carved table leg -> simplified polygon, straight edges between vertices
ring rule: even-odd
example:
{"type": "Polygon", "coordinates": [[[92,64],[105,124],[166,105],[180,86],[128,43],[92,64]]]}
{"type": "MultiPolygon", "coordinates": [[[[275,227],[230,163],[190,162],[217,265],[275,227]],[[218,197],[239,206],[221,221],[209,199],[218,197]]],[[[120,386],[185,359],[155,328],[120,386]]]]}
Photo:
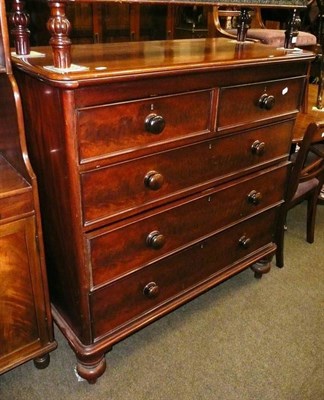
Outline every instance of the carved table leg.
{"type": "Polygon", "coordinates": [[[246,39],[247,32],[250,27],[251,19],[252,21],[251,15],[249,10],[245,8],[242,8],[240,15],[238,18],[237,29],[237,41],[240,42],[244,42],[246,39]]]}
{"type": "Polygon", "coordinates": [[[21,55],[28,55],[30,52],[30,40],[29,42],[30,31],[28,30],[29,20],[29,16],[24,10],[25,2],[20,0],[13,0],[12,4],[12,8],[13,12],[11,14],[9,19],[10,23],[13,27],[11,31],[14,39],[15,48],[16,54],[21,55]]]}
{"type": "Polygon", "coordinates": [[[78,360],[76,369],[81,378],[87,380],[90,384],[94,384],[100,376],[104,373],[106,369],[106,365],[105,354],[101,354],[94,357],[95,356],[89,357],[84,357],[78,356],[77,359],[78,360]]]}
{"type": "Polygon", "coordinates": [[[71,41],[68,36],[71,30],[71,26],[69,21],[66,17],[65,12],[66,4],[68,0],[60,0],[56,1],[50,0],[48,3],[51,11],[51,15],[47,24],[48,29],[51,34],[50,45],[52,46],[53,56],[53,61],[54,67],[63,69],[71,67],[71,41]]]}
{"type": "Polygon", "coordinates": [[[271,258],[263,259],[260,260],[256,263],[251,266],[252,271],[254,271],[254,274],[255,278],[260,279],[262,278],[262,275],[269,272],[271,268],[271,263],[272,255],[271,258]]]}
{"type": "Polygon", "coordinates": [[[50,362],[50,356],[48,353],[43,356],[39,357],[37,357],[33,360],[34,364],[37,369],[43,369],[47,368],[50,362]]]}

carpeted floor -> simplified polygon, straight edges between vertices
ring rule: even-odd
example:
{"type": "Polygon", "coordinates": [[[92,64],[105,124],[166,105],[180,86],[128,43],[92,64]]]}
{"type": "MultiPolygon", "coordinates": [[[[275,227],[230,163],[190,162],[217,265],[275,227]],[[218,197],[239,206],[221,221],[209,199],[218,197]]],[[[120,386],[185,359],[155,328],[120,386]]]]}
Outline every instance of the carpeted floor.
{"type": "Polygon", "coordinates": [[[275,267],[260,280],[255,280],[250,268],[115,346],[107,356],[107,370],[94,386],[78,380],[74,372],[75,357],[61,334],[55,330],[59,348],[51,354],[51,363],[46,370],[35,370],[32,361],[0,376],[0,400],[72,400],[76,399],[135,400],[324,400],[324,206],[318,206],[317,225],[315,243],[311,245],[305,241],[305,205],[303,204],[290,211],[286,236],[286,265],[282,270],[275,267]]]}

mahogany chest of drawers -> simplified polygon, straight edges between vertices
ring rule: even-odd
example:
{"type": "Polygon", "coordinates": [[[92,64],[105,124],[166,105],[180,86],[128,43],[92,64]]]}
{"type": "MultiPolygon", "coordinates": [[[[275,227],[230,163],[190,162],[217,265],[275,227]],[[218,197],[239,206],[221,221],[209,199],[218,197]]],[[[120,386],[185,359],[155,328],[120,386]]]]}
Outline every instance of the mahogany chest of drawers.
{"type": "Polygon", "coordinates": [[[17,78],[23,98],[29,152],[39,181],[50,290],[55,320],[76,353],[78,374],[93,383],[105,370],[105,354],[116,342],[247,267],[252,266],[258,276],[268,270],[275,250],[274,235],[278,210],[283,201],[289,164],[288,157],[295,118],[302,104],[311,54],[277,49],[254,43],[238,44],[225,38],[84,46],[72,47],[73,62],[85,69],[64,71],[51,69],[50,48],[38,48],[44,57],[15,60],[17,78]]]}

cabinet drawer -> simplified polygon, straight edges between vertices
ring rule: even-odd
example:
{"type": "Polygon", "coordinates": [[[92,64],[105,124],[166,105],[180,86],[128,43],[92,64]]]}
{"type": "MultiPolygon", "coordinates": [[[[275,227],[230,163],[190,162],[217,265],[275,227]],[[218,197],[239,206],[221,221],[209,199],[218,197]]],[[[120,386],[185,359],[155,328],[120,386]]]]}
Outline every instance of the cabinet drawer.
{"type": "Polygon", "coordinates": [[[256,174],[225,187],[210,190],[204,195],[197,196],[175,204],[170,207],[165,207],[120,227],[107,229],[88,235],[88,247],[90,251],[93,285],[95,286],[117,278],[141,267],[175,250],[193,243],[204,237],[212,234],[224,227],[281,201],[286,179],[287,167],[283,166],[256,174]]]}
{"type": "Polygon", "coordinates": [[[163,202],[212,186],[217,182],[224,181],[239,175],[246,174],[259,166],[288,155],[293,121],[289,120],[284,123],[277,124],[235,135],[230,135],[222,138],[205,141],[192,145],[159,153],[149,156],[87,172],[81,174],[81,186],[83,206],[83,219],[85,226],[101,220],[114,219],[142,211],[151,205],[163,202]],[[259,144],[264,144],[258,152],[259,144]]]}
{"type": "Polygon", "coordinates": [[[164,142],[173,141],[193,135],[202,134],[210,131],[212,90],[170,96],[150,98],[143,100],[113,104],[77,110],[77,133],[79,140],[79,154],[80,162],[100,157],[111,157],[117,154],[135,152],[147,148],[146,153],[153,150],[151,148],[164,142]]]}
{"type": "Polygon", "coordinates": [[[31,189],[27,191],[10,196],[6,197],[0,197],[0,221],[5,220],[9,218],[13,218],[17,219],[18,217],[28,213],[34,213],[33,196],[31,189]]]}
{"type": "Polygon", "coordinates": [[[220,89],[219,97],[217,131],[241,126],[242,124],[255,123],[282,115],[293,113],[298,111],[301,103],[301,96],[305,82],[304,78],[294,78],[246,85],[226,87],[220,89]]]}
{"type": "Polygon", "coordinates": [[[164,259],[125,277],[90,294],[90,301],[93,325],[94,338],[100,337],[122,325],[144,317],[149,318],[149,314],[160,305],[170,301],[212,276],[232,267],[236,263],[248,258],[251,254],[272,242],[272,236],[277,210],[274,208],[209,238],[185,250],[164,259]],[[144,288],[151,282],[155,282],[159,289],[156,297],[149,298],[144,293],[144,288]],[[249,238],[249,247],[245,248],[242,244],[244,238],[249,238]]]}

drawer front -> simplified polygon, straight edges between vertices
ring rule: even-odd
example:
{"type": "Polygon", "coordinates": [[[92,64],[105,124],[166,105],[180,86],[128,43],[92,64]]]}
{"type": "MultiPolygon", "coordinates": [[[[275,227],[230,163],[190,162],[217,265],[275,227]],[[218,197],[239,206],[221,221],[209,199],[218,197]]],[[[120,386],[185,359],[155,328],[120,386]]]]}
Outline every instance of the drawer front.
{"type": "Polygon", "coordinates": [[[166,258],[98,290],[90,294],[90,303],[92,315],[94,339],[112,331],[122,325],[145,316],[148,320],[150,310],[156,309],[160,304],[168,302],[203,281],[230,268],[233,264],[248,258],[252,253],[272,242],[272,235],[277,209],[274,208],[220,233],[183,251],[166,258]],[[158,286],[158,294],[153,286],[147,296],[144,293],[144,288],[149,289],[147,285],[153,282],[158,286]],[[245,248],[242,244],[244,238],[250,239],[249,247],[245,248]],[[151,292],[153,297],[148,297],[151,292]]]}
{"type": "Polygon", "coordinates": [[[262,164],[288,155],[293,121],[291,120],[284,123],[268,126],[236,135],[210,140],[126,162],[91,171],[81,174],[81,185],[83,205],[83,217],[85,226],[95,222],[130,215],[146,209],[151,205],[160,203],[209,187],[222,180],[228,180],[236,175],[245,174],[254,168],[258,167],[262,164]]]}
{"type": "Polygon", "coordinates": [[[89,234],[87,246],[90,250],[93,284],[95,286],[117,278],[150,263],[155,260],[184,246],[188,246],[226,226],[281,201],[283,196],[287,172],[287,166],[281,166],[251,176],[224,188],[213,189],[208,191],[204,196],[195,197],[178,204],[158,210],[148,215],[117,228],[112,227],[102,232],[89,234]]]}
{"type": "Polygon", "coordinates": [[[100,157],[111,157],[117,154],[135,152],[147,148],[146,153],[151,152],[153,147],[162,143],[174,141],[194,135],[210,132],[212,90],[177,95],[153,98],[138,101],[126,102],[77,110],[77,133],[79,140],[79,154],[80,162],[100,157]]]}
{"type": "Polygon", "coordinates": [[[33,196],[31,190],[30,190],[23,193],[19,193],[12,196],[0,198],[0,221],[5,220],[9,218],[14,218],[16,219],[23,215],[27,213],[34,213],[33,196]]]}
{"type": "Polygon", "coordinates": [[[303,87],[305,83],[304,78],[294,78],[282,80],[265,82],[256,84],[244,85],[221,88],[219,94],[219,102],[217,130],[229,129],[243,124],[254,123],[276,117],[276,116],[285,115],[298,111],[301,103],[301,93],[303,93],[303,87]]]}

